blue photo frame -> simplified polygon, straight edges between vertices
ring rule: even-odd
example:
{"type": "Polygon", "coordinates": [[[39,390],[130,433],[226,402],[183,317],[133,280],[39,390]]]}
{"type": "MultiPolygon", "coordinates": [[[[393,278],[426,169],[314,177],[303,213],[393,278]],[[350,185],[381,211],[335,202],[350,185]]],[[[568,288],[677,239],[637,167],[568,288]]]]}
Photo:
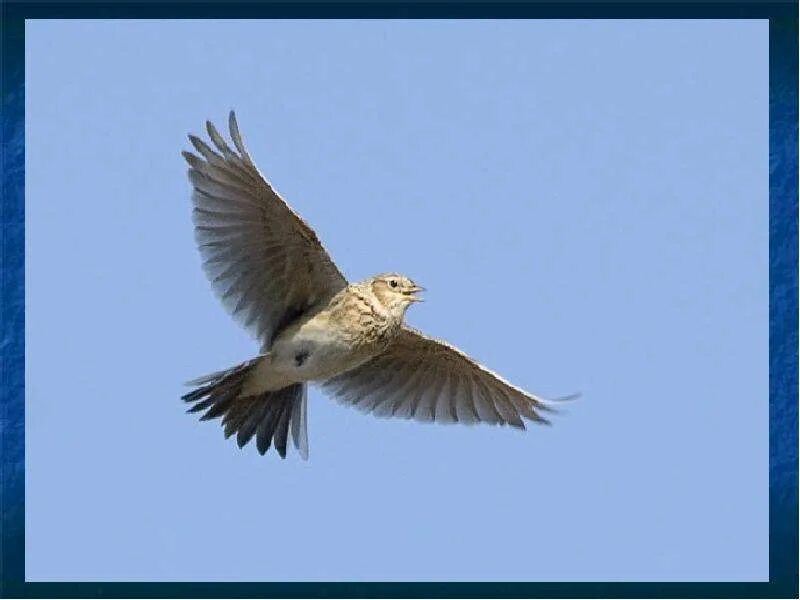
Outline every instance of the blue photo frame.
{"type": "Polygon", "coordinates": [[[0,433],[2,469],[1,487],[0,597],[434,597],[798,597],[798,471],[797,444],[798,256],[797,252],[798,170],[797,155],[798,33],[797,2],[569,2],[561,3],[515,2],[411,3],[271,2],[75,3],[6,3],[2,5],[3,87],[2,138],[3,192],[0,211],[2,344],[0,370],[0,433]],[[29,583],[25,581],[25,409],[24,405],[25,365],[25,253],[24,24],[26,19],[55,18],[123,18],[671,18],[753,18],[769,20],[769,254],[769,425],[770,429],[769,478],[769,581],[748,583],[718,582],[661,583],[657,582],[569,583],[548,582],[418,583],[99,583],[29,583]]]}

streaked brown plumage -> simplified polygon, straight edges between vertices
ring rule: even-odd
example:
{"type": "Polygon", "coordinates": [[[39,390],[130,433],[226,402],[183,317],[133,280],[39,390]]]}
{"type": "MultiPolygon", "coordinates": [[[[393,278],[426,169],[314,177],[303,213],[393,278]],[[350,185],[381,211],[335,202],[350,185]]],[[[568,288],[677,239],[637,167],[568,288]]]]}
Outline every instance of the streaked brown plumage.
{"type": "Polygon", "coordinates": [[[264,454],[271,444],[285,458],[289,434],[303,457],[307,458],[307,383],[316,382],[341,402],[378,416],[408,418],[424,421],[507,424],[524,430],[524,419],[547,424],[540,412],[553,411],[553,404],[515,387],[443,341],[433,339],[403,324],[405,313],[423,289],[407,277],[394,273],[382,274],[350,285],[326,252],[314,231],[294,212],[259,173],[243,144],[233,111],[228,120],[233,150],[210,122],[206,126],[215,150],[194,135],[189,138],[199,155],[185,152],[193,192],[195,233],[207,276],[226,307],[261,343],[261,354],[248,362],[189,382],[197,388],[182,397],[193,405],[188,412],[203,412],[202,420],[222,417],[225,437],[235,434],[240,448],[255,437],[258,451],[264,454]]]}

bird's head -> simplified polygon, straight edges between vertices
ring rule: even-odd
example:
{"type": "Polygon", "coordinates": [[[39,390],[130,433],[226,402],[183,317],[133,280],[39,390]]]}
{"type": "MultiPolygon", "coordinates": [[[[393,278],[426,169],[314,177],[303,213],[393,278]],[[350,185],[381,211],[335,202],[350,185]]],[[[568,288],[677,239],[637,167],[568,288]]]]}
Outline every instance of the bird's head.
{"type": "Polygon", "coordinates": [[[371,284],[372,290],[376,297],[381,303],[385,307],[394,314],[402,316],[407,308],[413,303],[423,301],[416,294],[426,289],[418,285],[408,277],[396,273],[380,274],[372,278],[371,284]]]}

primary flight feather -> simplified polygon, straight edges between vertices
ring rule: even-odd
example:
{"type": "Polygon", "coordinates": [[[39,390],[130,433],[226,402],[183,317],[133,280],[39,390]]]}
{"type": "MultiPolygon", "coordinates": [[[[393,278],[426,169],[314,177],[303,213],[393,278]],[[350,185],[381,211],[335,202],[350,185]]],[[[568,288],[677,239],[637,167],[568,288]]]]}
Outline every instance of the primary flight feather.
{"type": "Polygon", "coordinates": [[[255,437],[258,451],[263,455],[271,445],[285,458],[289,436],[304,459],[308,456],[307,419],[307,383],[318,383],[341,402],[378,416],[445,422],[507,424],[524,430],[524,420],[549,423],[540,413],[554,410],[552,403],[519,389],[448,344],[424,335],[404,324],[405,312],[423,289],[407,277],[394,273],[381,274],[357,283],[348,283],[308,224],[290,208],[259,172],[242,141],[234,112],[228,117],[232,148],[210,121],[206,128],[214,149],[196,136],[188,136],[197,153],[184,152],[193,193],[195,235],[210,284],[232,315],[261,342],[261,354],[245,363],[189,382],[196,388],[182,397],[192,405],[188,412],[203,412],[202,420],[221,417],[226,438],[235,434],[240,448],[255,437]]]}

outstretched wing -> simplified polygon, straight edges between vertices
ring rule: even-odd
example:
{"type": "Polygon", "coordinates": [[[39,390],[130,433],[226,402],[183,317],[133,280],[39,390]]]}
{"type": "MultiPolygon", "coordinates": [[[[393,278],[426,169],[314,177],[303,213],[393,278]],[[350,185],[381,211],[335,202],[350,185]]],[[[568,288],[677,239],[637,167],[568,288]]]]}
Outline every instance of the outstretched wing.
{"type": "Polygon", "coordinates": [[[207,122],[208,134],[216,150],[195,136],[188,136],[199,155],[182,152],[190,167],[188,173],[193,189],[195,235],[203,260],[204,269],[215,291],[235,318],[268,347],[275,333],[305,309],[336,294],[347,285],[347,281],[331,259],[315,233],[286,203],[261,175],[243,145],[234,113],[229,116],[230,136],[236,149],[231,149],[212,123],[207,122]]]}
{"type": "MultiPolygon", "coordinates": [[[[323,387],[341,402],[381,417],[413,418],[420,421],[459,422],[468,424],[482,422],[525,428],[523,418],[544,424],[550,423],[539,412],[554,412],[553,401],[549,402],[528,393],[512,385],[445,342],[428,337],[410,328],[404,328],[385,352],[353,370],[346,372],[324,382],[323,387]]],[[[559,400],[572,399],[574,395],[559,400]]]]}

